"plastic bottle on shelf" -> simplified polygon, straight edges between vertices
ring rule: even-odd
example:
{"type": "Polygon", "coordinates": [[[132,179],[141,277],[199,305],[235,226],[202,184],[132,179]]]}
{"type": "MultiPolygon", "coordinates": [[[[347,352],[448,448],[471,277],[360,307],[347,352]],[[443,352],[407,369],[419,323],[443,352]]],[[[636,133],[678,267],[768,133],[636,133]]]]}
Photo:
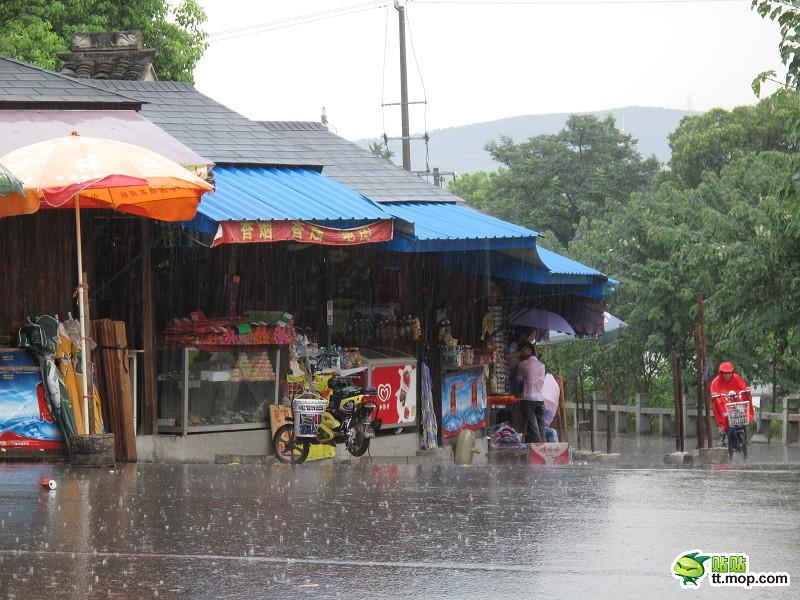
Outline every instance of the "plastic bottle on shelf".
{"type": "Polygon", "coordinates": [[[413,340],[420,340],[422,336],[420,320],[416,317],[412,318],[412,322],[413,340]]]}

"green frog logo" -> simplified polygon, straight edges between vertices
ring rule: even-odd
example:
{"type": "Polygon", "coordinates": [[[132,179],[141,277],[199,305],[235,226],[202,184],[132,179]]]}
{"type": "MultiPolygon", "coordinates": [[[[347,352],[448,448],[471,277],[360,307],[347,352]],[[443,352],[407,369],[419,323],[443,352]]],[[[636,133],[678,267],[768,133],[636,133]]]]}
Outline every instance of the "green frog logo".
{"type": "Polygon", "coordinates": [[[712,557],[700,555],[701,550],[697,550],[690,553],[678,556],[673,564],[673,576],[682,580],[682,586],[687,587],[691,585],[695,586],[699,586],[698,582],[705,574],[703,563],[712,557]]]}

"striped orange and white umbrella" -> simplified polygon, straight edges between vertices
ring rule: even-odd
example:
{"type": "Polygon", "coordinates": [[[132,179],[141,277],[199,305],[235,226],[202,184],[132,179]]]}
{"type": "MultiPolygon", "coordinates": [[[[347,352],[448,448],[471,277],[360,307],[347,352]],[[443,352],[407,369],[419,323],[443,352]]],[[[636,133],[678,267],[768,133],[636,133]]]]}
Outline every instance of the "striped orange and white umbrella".
{"type": "Polygon", "coordinates": [[[214,187],[177,163],[143,147],[106,139],[80,136],[75,132],[71,135],[26,146],[13,151],[0,159],[10,173],[23,182],[26,194],[13,194],[0,199],[0,216],[33,213],[41,207],[62,208],[74,208],[77,199],[81,208],[104,208],[164,221],[182,221],[194,218],[201,195],[214,187]]]}

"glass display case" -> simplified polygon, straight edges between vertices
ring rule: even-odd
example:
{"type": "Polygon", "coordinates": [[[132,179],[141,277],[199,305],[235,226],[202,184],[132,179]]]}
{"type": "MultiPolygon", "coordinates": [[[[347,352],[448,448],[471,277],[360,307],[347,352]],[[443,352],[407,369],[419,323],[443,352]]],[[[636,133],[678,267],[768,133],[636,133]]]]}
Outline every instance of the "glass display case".
{"type": "Polygon", "coordinates": [[[237,349],[210,351],[187,347],[161,350],[159,354],[158,396],[159,400],[158,433],[193,433],[267,428],[269,424],[269,404],[276,403],[279,397],[280,346],[262,346],[243,350],[237,349]]]}

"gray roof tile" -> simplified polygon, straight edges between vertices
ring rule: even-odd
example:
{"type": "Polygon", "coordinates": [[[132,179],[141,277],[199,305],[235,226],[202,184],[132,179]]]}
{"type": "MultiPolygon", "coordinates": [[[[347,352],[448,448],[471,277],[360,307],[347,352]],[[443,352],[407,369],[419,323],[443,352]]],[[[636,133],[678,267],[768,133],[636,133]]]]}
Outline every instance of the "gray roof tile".
{"type": "Polygon", "coordinates": [[[390,162],[374,156],[367,150],[332,133],[319,122],[277,121],[254,122],[202,94],[189,83],[101,80],[92,80],[93,86],[143,100],[142,113],[196,152],[218,163],[322,166],[324,174],[378,201],[461,201],[457,197],[396,166],[390,162]]]}
{"type": "Polygon", "coordinates": [[[100,89],[78,80],[9,58],[0,56],[0,108],[3,103],[61,103],[70,102],[114,104],[125,105],[131,108],[138,108],[142,102],[110,90],[100,89]]]}

